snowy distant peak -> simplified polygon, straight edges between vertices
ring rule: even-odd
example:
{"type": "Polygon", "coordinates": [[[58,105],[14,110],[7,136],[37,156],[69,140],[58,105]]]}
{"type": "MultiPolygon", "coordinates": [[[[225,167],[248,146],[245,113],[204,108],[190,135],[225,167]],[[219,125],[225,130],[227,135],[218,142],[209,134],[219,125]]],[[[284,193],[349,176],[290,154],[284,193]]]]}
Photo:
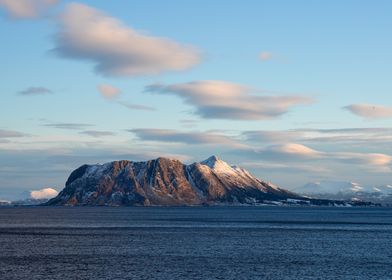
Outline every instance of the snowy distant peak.
{"type": "Polygon", "coordinates": [[[386,203],[388,204],[392,202],[392,189],[391,185],[375,186],[363,186],[355,182],[343,181],[342,182],[336,181],[322,181],[316,182],[309,183],[301,187],[294,190],[298,193],[315,198],[332,199],[350,199],[375,202],[378,203],[386,203]]]}
{"type": "Polygon", "coordinates": [[[295,190],[301,193],[310,194],[321,194],[319,193],[328,194],[335,194],[341,192],[358,192],[363,190],[363,187],[359,184],[354,182],[336,181],[321,181],[317,182],[313,182],[309,183],[302,187],[295,190]]]}

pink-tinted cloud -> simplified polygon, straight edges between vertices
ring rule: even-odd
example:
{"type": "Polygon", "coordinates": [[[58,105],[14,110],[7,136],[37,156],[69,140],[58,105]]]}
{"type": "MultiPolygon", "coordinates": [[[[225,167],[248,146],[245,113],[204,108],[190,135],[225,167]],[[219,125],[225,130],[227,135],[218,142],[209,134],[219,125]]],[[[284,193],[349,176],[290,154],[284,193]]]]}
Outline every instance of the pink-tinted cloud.
{"type": "Polygon", "coordinates": [[[30,19],[39,17],[44,11],[54,4],[58,3],[58,0],[0,0],[0,6],[2,6],[6,9],[10,16],[14,18],[21,19],[30,19]]]}
{"type": "Polygon", "coordinates": [[[196,107],[196,114],[204,118],[219,119],[244,120],[263,120],[276,118],[288,112],[292,107],[311,103],[312,99],[302,96],[272,96],[268,95],[254,94],[252,89],[242,85],[224,81],[217,81],[211,80],[209,81],[195,81],[187,83],[167,85],[158,84],[154,84],[147,87],[146,91],[155,93],[172,94],[184,99],[186,103],[196,107]]]}
{"type": "Polygon", "coordinates": [[[392,118],[392,107],[382,106],[384,105],[364,104],[354,104],[344,107],[344,109],[345,109],[356,115],[360,116],[367,119],[377,119],[388,118],[392,118]]]}
{"type": "Polygon", "coordinates": [[[167,71],[181,71],[189,68],[200,62],[201,57],[199,51],[193,47],[182,45],[170,39],[146,35],[127,26],[120,21],[100,11],[86,5],[77,3],[73,3],[68,5],[60,18],[60,28],[55,37],[56,48],[53,50],[62,57],[92,61],[95,65],[95,69],[98,73],[109,76],[124,76],[129,77],[141,75],[149,75],[156,74],[167,71]]]}

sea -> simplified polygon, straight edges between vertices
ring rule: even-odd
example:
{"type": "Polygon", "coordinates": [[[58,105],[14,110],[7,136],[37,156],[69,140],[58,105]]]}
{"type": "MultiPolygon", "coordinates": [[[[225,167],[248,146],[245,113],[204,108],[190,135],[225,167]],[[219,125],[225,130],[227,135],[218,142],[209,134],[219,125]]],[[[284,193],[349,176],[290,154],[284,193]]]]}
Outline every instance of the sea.
{"type": "Polygon", "coordinates": [[[0,279],[166,279],[323,279],[392,279],[392,208],[329,207],[156,207],[1,207],[0,212],[0,279]]]}

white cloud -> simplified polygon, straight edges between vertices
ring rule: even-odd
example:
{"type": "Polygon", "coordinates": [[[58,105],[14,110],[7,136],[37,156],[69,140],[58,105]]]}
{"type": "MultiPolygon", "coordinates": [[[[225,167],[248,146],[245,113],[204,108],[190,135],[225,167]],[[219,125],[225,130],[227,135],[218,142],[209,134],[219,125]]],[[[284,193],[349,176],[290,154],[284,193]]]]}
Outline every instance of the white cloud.
{"type": "Polygon", "coordinates": [[[222,81],[211,81],[195,81],[187,83],[170,85],[154,84],[146,87],[146,91],[160,93],[177,95],[186,101],[185,102],[196,107],[196,114],[204,118],[243,120],[259,120],[276,118],[286,113],[294,106],[311,103],[312,99],[301,96],[269,96],[252,94],[253,90],[251,88],[238,84],[222,81]]]}
{"type": "Polygon", "coordinates": [[[262,62],[263,61],[271,60],[273,58],[273,54],[271,52],[267,51],[263,51],[259,54],[259,58],[262,62]]]}
{"type": "Polygon", "coordinates": [[[360,116],[364,118],[371,119],[392,118],[392,107],[388,107],[380,105],[368,104],[354,104],[344,107],[344,109],[345,109],[356,115],[360,116]]]}
{"type": "Polygon", "coordinates": [[[28,19],[35,18],[39,16],[47,9],[58,2],[58,0],[0,0],[0,6],[3,6],[12,17],[20,19],[28,19]]]}
{"type": "Polygon", "coordinates": [[[273,145],[266,148],[260,151],[261,156],[266,156],[267,158],[280,161],[280,160],[291,159],[295,160],[312,159],[320,158],[324,156],[324,153],[313,149],[304,145],[295,143],[287,143],[285,144],[273,145]]]}
{"type": "Polygon", "coordinates": [[[30,192],[30,198],[33,199],[49,199],[54,197],[58,195],[58,191],[52,188],[45,188],[38,190],[34,190],[30,192]]]}
{"type": "Polygon", "coordinates": [[[122,92],[117,88],[108,84],[102,84],[98,86],[98,90],[103,97],[109,99],[113,99],[117,97],[122,92]]]}
{"type": "Polygon", "coordinates": [[[147,75],[156,74],[167,71],[178,71],[187,69],[198,63],[201,59],[199,51],[192,47],[182,45],[170,39],[150,36],[137,31],[132,28],[126,26],[120,21],[86,5],[76,3],[72,3],[67,6],[64,13],[60,16],[60,29],[55,37],[56,45],[54,51],[61,56],[69,58],[88,60],[96,64],[95,69],[98,73],[109,76],[126,76],[147,75]]]}
{"type": "Polygon", "coordinates": [[[321,152],[317,151],[306,146],[301,144],[291,143],[287,143],[287,144],[276,146],[271,147],[271,150],[274,151],[283,153],[290,154],[307,157],[317,157],[321,155],[321,152]]]}

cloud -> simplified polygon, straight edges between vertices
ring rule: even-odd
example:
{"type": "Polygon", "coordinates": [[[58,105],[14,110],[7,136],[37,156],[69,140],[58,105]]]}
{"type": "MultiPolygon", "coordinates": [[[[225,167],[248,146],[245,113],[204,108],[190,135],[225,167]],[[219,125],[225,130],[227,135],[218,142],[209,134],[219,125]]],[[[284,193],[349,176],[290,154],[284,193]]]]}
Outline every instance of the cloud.
{"type": "Polygon", "coordinates": [[[241,120],[260,120],[276,118],[286,113],[294,106],[305,104],[309,104],[312,100],[310,98],[299,96],[262,96],[252,94],[252,90],[245,86],[224,81],[195,81],[187,83],[167,85],[157,84],[148,85],[145,89],[147,92],[168,94],[176,95],[185,100],[186,103],[196,107],[196,114],[203,118],[241,120]]]}
{"type": "Polygon", "coordinates": [[[38,190],[34,190],[30,192],[30,198],[33,199],[50,199],[58,195],[58,191],[52,188],[45,188],[38,190]]]}
{"type": "Polygon", "coordinates": [[[10,16],[14,18],[21,19],[30,19],[39,17],[43,12],[51,6],[57,3],[59,0],[0,0],[0,6],[2,6],[6,9],[10,16]]]}
{"type": "MultiPolygon", "coordinates": [[[[349,164],[365,167],[382,167],[383,170],[391,170],[392,156],[386,154],[378,153],[345,152],[320,151],[298,143],[288,143],[284,144],[271,145],[260,149],[250,149],[246,151],[246,157],[261,160],[266,160],[278,162],[294,161],[303,164],[305,161],[310,162],[318,161],[316,162],[324,162],[335,163],[339,162],[349,164]]],[[[244,150],[239,153],[244,153],[244,150]]]]}
{"type": "Polygon", "coordinates": [[[346,142],[349,143],[368,143],[372,142],[385,143],[392,141],[392,128],[384,127],[380,127],[378,128],[374,127],[372,128],[350,128],[328,129],[318,129],[310,128],[286,130],[262,130],[246,131],[242,132],[242,136],[248,141],[259,143],[270,143],[301,142],[324,143],[346,142]]]}
{"type": "Polygon", "coordinates": [[[200,145],[204,144],[211,145],[222,145],[236,147],[240,147],[244,146],[230,137],[225,135],[209,132],[182,132],[174,130],[168,129],[132,129],[127,131],[134,133],[140,140],[147,141],[153,141],[175,143],[181,143],[195,145],[200,145]]]}
{"type": "Polygon", "coordinates": [[[100,92],[101,96],[107,99],[113,99],[118,97],[121,92],[122,91],[117,88],[108,84],[102,84],[97,87],[99,92],[100,92]]]}
{"type": "Polygon", "coordinates": [[[76,130],[80,130],[85,129],[85,128],[94,126],[95,125],[80,123],[52,123],[48,124],[44,124],[43,126],[54,128],[63,129],[76,130]]]}
{"type": "MultiPolygon", "coordinates": [[[[98,86],[98,90],[102,96],[108,100],[115,100],[120,95],[121,91],[121,90],[115,87],[108,84],[102,84],[98,86]]],[[[119,104],[131,110],[153,111],[157,110],[156,109],[156,108],[149,106],[121,101],[115,101],[119,104]]]]}
{"type": "Polygon", "coordinates": [[[254,142],[274,142],[274,143],[278,142],[282,142],[295,141],[301,139],[303,139],[304,135],[304,132],[300,131],[291,130],[275,131],[257,130],[255,131],[246,131],[242,133],[246,140],[254,142]]]}
{"type": "Polygon", "coordinates": [[[86,5],[76,3],[72,3],[67,6],[64,13],[60,16],[60,28],[55,37],[56,46],[54,50],[58,55],[68,58],[92,61],[95,65],[95,71],[106,76],[123,76],[130,77],[140,75],[149,75],[156,74],[167,71],[179,71],[187,69],[198,63],[201,59],[199,51],[192,47],[182,45],[172,40],[164,38],[149,36],[126,26],[120,21],[86,5]]]}
{"type": "Polygon", "coordinates": [[[380,105],[366,104],[353,104],[342,108],[349,111],[354,114],[362,117],[368,119],[377,119],[388,118],[392,118],[392,107],[388,107],[380,105]]]}
{"type": "Polygon", "coordinates": [[[280,174],[283,172],[286,173],[299,173],[297,172],[306,173],[327,173],[331,172],[331,170],[325,167],[319,165],[301,164],[287,164],[283,163],[261,162],[245,162],[240,164],[241,167],[256,169],[261,169],[264,173],[265,171],[272,172],[276,172],[280,174]]]}
{"type": "Polygon", "coordinates": [[[47,88],[43,87],[30,87],[26,89],[18,92],[18,94],[23,95],[38,95],[53,94],[53,91],[47,88]]]}
{"type": "Polygon", "coordinates": [[[284,159],[293,159],[297,160],[304,159],[314,159],[323,157],[324,153],[313,149],[304,145],[295,143],[288,143],[284,144],[276,145],[269,146],[260,152],[261,156],[265,156],[271,159],[283,160],[284,159]]]}
{"type": "Polygon", "coordinates": [[[392,162],[392,157],[388,155],[379,153],[359,153],[345,152],[342,152],[338,153],[331,153],[330,157],[338,159],[351,163],[357,164],[361,164],[377,166],[387,166],[391,164],[392,162]]]}
{"type": "Polygon", "coordinates": [[[16,131],[10,130],[6,130],[0,129],[0,138],[8,138],[23,137],[27,136],[26,134],[16,131]]]}
{"type": "Polygon", "coordinates": [[[98,138],[100,137],[111,136],[115,135],[116,134],[110,131],[103,131],[91,130],[87,130],[85,131],[80,132],[80,134],[84,134],[90,136],[98,138]]]}
{"type": "Polygon", "coordinates": [[[118,103],[127,108],[131,110],[135,110],[150,111],[155,111],[156,109],[156,108],[149,106],[138,104],[131,103],[120,101],[118,103]]]}
{"type": "Polygon", "coordinates": [[[179,120],[179,121],[183,127],[189,127],[187,128],[196,127],[199,122],[198,120],[186,119],[183,119],[179,120]]]}
{"type": "Polygon", "coordinates": [[[259,58],[262,62],[263,61],[271,60],[273,58],[273,54],[271,52],[267,51],[263,51],[259,54],[259,58]]]}

